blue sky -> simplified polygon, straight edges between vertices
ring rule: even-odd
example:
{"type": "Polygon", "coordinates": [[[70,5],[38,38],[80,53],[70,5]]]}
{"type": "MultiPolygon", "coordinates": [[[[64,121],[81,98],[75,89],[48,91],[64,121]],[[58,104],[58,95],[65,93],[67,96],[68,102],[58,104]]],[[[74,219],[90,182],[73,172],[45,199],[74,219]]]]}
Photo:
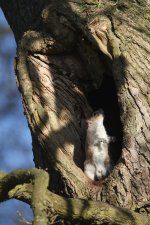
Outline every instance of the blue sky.
{"type": "MultiPolygon", "coordinates": [[[[29,168],[34,167],[32,151],[32,144],[30,132],[27,123],[26,119],[23,113],[23,107],[22,107],[20,95],[17,89],[14,72],[13,65],[14,57],[16,53],[16,44],[14,38],[13,33],[9,31],[9,27],[0,8],[0,29],[4,28],[8,31],[4,35],[0,35],[0,98],[0,170],[7,172],[20,168],[29,168]]],[[[17,216],[17,210],[28,220],[32,219],[32,215],[30,207],[26,204],[15,200],[11,200],[0,204],[0,225],[8,225],[24,224],[23,222],[19,222],[20,220],[19,216],[17,216]]]]}

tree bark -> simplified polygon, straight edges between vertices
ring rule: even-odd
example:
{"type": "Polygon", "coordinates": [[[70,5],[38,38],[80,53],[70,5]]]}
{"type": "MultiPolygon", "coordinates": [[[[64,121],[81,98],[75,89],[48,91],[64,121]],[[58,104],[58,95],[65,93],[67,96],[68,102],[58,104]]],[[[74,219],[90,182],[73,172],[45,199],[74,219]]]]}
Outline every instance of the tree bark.
{"type": "Polygon", "coordinates": [[[131,208],[135,208],[138,210],[145,211],[144,206],[146,202],[149,202],[150,198],[150,179],[149,172],[150,164],[149,159],[150,155],[149,146],[150,141],[149,128],[150,107],[149,88],[150,82],[148,74],[148,65],[150,59],[148,53],[150,49],[147,30],[148,30],[149,24],[148,20],[149,16],[148,14],[149,8],[137,5],[127,2],[117,6],[119,10],[113,17],[112,22],[113,32],[119,43],[119,55],[116,55],[113,65],[113,71],[116,87],[117,85],[117,93],[121,111],[121,119],[123,126],[123,137],[122,154],[120,162],[115,169],[105,187],[105,197],[103,198],[111,203],[119,204],[121,206],[131,208]],[[143,208],[139,207],[143,205],[143,208]]]}
{"type": "Polygon", "coordinates": [[[95,201],[80,199],[74,199],[62,197],[55,194],[47,190],[47,186],[49,177],[47,173],[43,170],[37,169],[32,169],[24,170],[20,169],[14,171],[9,174],[5,174],[0,172],[0,202],[9,199],[15,198],[19,200],[23,201],[31,205],[34,213],[34,218],[33,225],[60,224],[59,217],[71,221],[77,221],[82,223],[80,224],[91,224],[95,225],[102,224],[130,225],[134,224],[139,225],[143,224],[145,225],[149,225],[150,219],[147,215],[142,215],[129,210],[116,207],[110,205],[99,201],[95,201]]]}
{"type": "Polygon", "coordinates": [[[150,191],[150,178],[149,174],[150,168],[150,142],[149,127],[150,107],[149,88],[150,82],[148,74],[149,52],[148,34],[149,30],[149,4],[145,1],[140,2],[130,1],[123,2],[87,0],[65,1],[34,1],[26,3],[21,0],[13,2],[1,0],[0,4],[13,31],[18,45],[16,64],[16,73],[25,111],[31,131],[33,142],[34,161],[36,166],[48,170],[51,177],[50,189],[58,193],[69,197],[88,198],[100,200],[118,206],[134,209],[139,212],[145,211],[149,214],[150,191]],[[109,177],[103,182],[93,182],[86,177],[83,172],[85,134],[86,129],[85,120],[89,118],[93,110],[97,109],[103,105],[106,115],[106,124],[108,128],[108,133],[115,134],[117,141],[112,150],[115,166],[109,177]],[[108,99],[105,96],[116,88],[114,96],[108,99]],[[111,103],[115,101],[115,106],[111,103]]]}

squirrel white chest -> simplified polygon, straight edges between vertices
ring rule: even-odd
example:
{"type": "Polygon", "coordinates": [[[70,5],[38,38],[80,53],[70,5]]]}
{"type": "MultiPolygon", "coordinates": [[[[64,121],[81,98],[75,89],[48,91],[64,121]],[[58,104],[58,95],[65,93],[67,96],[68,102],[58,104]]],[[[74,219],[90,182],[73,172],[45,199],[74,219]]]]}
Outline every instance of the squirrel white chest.
{"type": "Polygon", "coordinates": [[[92,158],[93,162],[97,164],[98,163],[104,164],[105,159],[108,157],[108,148],[107,148],[103,145],[105,144],[101,142],[95,146],[93,146],[93,153],[92,158]]]}

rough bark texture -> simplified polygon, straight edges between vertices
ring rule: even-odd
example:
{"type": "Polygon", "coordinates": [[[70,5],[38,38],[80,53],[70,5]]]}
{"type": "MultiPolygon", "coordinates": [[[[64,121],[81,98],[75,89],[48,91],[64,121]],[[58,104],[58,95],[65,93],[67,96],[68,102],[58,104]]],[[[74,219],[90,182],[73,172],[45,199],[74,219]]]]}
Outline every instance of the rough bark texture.
{"type": "Polygon", "coordinates": [[[109,202],[118,204],[124,207],[139,208],[143,203],[143,208],[140,209],[144,211],[144,204],[150,201],[150,160],[149,162],[150,156],[150,134],[149,130],[150,124],[150,106],[149,89],[150,81],[148,73],[149,61],[150,60],[149,55],[150,46],[148,40],[149,20],[149,7],[143,7],[140,5],[132,5],[132,8],[128,2],[117,7],[112,18],[112,25],[115,37],[117,38],[119,45],[119,54],[116,58],[113,65],[113,72],[118,92],[118,100],[120,104],[121,112],[121,117],[123,125],[123,141],[122,156],[120,162],[106,185],[105,194],[106,192],[105,200],[109,200],[109,202]],[[120,70],[118,72],[118,64],[120,70]]]}
{"type": "Polygon", "coordinates": [[[52,177],[51,189],[57,192],[63,194],[73,197],[88,198],[96,198],[108,203],[141,211],[149,212],[148,206],[150,201],[150,160],[150,137],[149,133],[150,121],[150,91],[149,87],[150,81],[148,73],[149,51],[148,35],[149,31],[149,4],[145,1],[125,1],[81,1],[34,1],[30,2],[18,1],[1,1],[1,5],[13,31],[18,45],[18,53],[16,63],[16,70],[18,82],[32,135],[33,141],[34,160],[37,167],[47,168],[52,177]],[[95,101],[93,109],[103,106],[110,117],[106,123],[111,124],[113,119],[112,115],[116,112],[117,118],[111,128],[116,134],[117,141],[116,148],[112,153],[116,164],[113,171],[103,185],[99,183],[93,183],[83,174],[84,148],[84,136],[86,128],[84,120],[90,117],[92,110],[88,104],[91,98],[92,95],[95,101]],[[111,102],[115,99],[102,100],[103,104],[95,99],[103,96],[102,90],[109,93],[109,80],[115,81],[116,95],[120,109],[120,116],[111,102]],[[123,130],[119,124],[120,117],[123,126],[123,130]],[[102,86],[105,79],[106,85],[102,86]],[[123,132],[123,141],[121,140],[123,132]]]}
{"type": "Polygon", "coordinates": [[[12,172],[9,174],[5,174],[0,172],[0,202],[8,199],[15,198],[25,202],[31,204],[34,214],[34,218],[33,225],[60,224],[61,220],[58,217],[71,221],[81,222],[81,224],[90,224],[97,225],[101,224],[118,225],[139,225],[143,224],[145,225],[149,225],[150,219],[148,216],[139,214],[129,210],[116,207],[112,206],[108,204],[97,201],[86,200],[80,199],[72,199],[59,196],[47,190],[47,186],[49,178],[49,175],[44,170],[36,169],[32,169],[24,170],[20,169],[12,172]]]}

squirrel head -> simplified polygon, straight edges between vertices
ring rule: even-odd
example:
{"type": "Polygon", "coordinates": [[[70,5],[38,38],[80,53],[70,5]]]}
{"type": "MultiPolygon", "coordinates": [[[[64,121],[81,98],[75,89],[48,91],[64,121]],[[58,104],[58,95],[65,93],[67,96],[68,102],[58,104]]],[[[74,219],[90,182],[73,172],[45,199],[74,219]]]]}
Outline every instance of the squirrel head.
{"type": "Polygon", "coordinates": [[[94,112],[93,113],[91,117],[87,120],[87,124],[89,125],[93,123],[98,121],[98,120],[103,122],[105,116],[104,113],[103,109],[100,108],[100,109],[94,112]]]}

